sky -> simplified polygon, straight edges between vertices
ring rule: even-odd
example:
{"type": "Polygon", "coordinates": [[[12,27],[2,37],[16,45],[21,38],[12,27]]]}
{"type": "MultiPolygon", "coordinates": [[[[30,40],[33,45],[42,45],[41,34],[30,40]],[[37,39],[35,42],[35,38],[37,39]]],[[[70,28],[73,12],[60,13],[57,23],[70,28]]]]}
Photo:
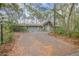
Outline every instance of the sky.
{"type": "Polygon", "coordinates": [[[54,7],[54,4],[52,3],[44,3],[40,6],[44,8],[50,9],[54,7]]]}
{"type": "Polygon", "coordinates": [[[35,3],[37,4],[33,4],[33,7],[43,11],[51,9],[53,9],[54,5],[53,3],[35,3]]]}
{"type": "Polygon", "coordinates": [[[2,14],[6,14],[3,9],[0,9],[0,13],[2,14]]]}

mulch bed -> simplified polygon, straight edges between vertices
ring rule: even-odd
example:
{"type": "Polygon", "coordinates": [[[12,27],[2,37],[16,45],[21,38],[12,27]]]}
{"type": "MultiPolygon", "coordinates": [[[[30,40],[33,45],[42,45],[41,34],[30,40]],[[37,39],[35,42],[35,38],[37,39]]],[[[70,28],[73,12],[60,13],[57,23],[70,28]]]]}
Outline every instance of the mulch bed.
{"type": "Polygon", "coordinates": [[[1,45],[0,48],[0,56],[8,56],[8,52],[9,54],[10,50],[11,52],[15,44],[16,40],[14,39],[18,38],[14,35],[12,42],[8,43],[10,42],[7,42],[1,45]]]}
{"type": "Polygon", "coordinates": [[[14,45],[14,42],[10,43],[6,43],[1,46],[0,47],[0,56],[7,56],[9,51],[11,51],[14,45]]]}
{"type": "Polygon", "coordinates": [[[75,45],[78,49],[79,47],[79,38],[71,38],[66,36],[53,33],[49,33],[49,35],[55,37],[55,38],[59,38],[59,39],[71,44],[75,45]]]}

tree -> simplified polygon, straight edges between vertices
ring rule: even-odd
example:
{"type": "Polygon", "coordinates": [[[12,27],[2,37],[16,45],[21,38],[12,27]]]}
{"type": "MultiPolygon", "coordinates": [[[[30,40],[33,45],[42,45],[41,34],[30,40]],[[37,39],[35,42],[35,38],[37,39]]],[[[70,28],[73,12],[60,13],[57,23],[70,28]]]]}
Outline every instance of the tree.
{"type": "MultiPolygon", "coordinates": [[[[13,4],[4,4],[4,3],[0,3],[0,10],[1,10],[5,12],[5,14],[4,13],[0,13],[1,16],[0,17],[2,17],[2,21],[4,18],[2,16],[5,16],[6,15],[8,16],[8,19],[7,19],[8,20],[7,23],[6,22],[4,22],[4,27],[3,24],[1,24],[1,29],[0,29],[1,30],[1,44],[3,44],[4,41],[7,41],[10,40],[11,41],[12,40],[11,38],[12,38],[11,32],[12,33],[12,27],[13,27],[13,24],[14,22],[13,21],[17,20],[17,16],[14,15],[17,15],[19,11],[19,6],[16,4],[13,3],[13,4]],[[3,41],[3,38],[5,38],[5,40],[3,41]],[[4,35],[3,33],[5,33],[4,35]]],[[[2,23],[2,22],[1,22],[2,23]]]]}
{"type": "Polygon", "coordinates": [[[71,25],[73,23],[71,18],[72,16],[72,15],[74,8],[75,4],[73,3],[72,3],[70,8],[68,17],[66,30],[68,34],[70,32],[72,28],[71,29],[70,23],[71,25]],[[71,23],[70,22],[71,19],[71,23]]]}

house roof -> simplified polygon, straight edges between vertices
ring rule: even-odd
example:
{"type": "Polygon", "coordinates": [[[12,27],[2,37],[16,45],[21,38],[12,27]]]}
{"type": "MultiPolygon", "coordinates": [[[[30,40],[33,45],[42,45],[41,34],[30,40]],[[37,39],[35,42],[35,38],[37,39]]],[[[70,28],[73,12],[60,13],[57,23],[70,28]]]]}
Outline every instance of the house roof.
{"type": "Polygon", "coordinates": [[[45,24],[51,23],[52,26],[53,24],[54,23],[50,20],[46,20],[42,22],[42,25],[47,25],[45,24]]]}
{"type": "Polygon", "coordinates": [[[53,26],[53,22],[49,20],[45,20],[39,24],[18,24],[18,26],[34,26],[41,27],[49,23],[51,23],[53,26]]]}
{"type": "Polygon", "coordinates": [[[40,24],[19,24],[16,26],[26,26],[30,27],[34,26],[35,27],[42,27],[42,25],[40,24]]]}

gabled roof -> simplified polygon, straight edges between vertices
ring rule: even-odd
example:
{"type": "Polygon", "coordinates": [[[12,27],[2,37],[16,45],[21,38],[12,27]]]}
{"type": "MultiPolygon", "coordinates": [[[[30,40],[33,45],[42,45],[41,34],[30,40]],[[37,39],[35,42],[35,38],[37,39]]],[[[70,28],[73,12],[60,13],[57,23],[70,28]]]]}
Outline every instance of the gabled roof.
{"type": "Polygon", "coordinates": [[[54,23],[50,20],[46,20],[42,22],[42,25],[47,25],[45,24],[51,23],[52,26],[53,24],[54,23]]]}

